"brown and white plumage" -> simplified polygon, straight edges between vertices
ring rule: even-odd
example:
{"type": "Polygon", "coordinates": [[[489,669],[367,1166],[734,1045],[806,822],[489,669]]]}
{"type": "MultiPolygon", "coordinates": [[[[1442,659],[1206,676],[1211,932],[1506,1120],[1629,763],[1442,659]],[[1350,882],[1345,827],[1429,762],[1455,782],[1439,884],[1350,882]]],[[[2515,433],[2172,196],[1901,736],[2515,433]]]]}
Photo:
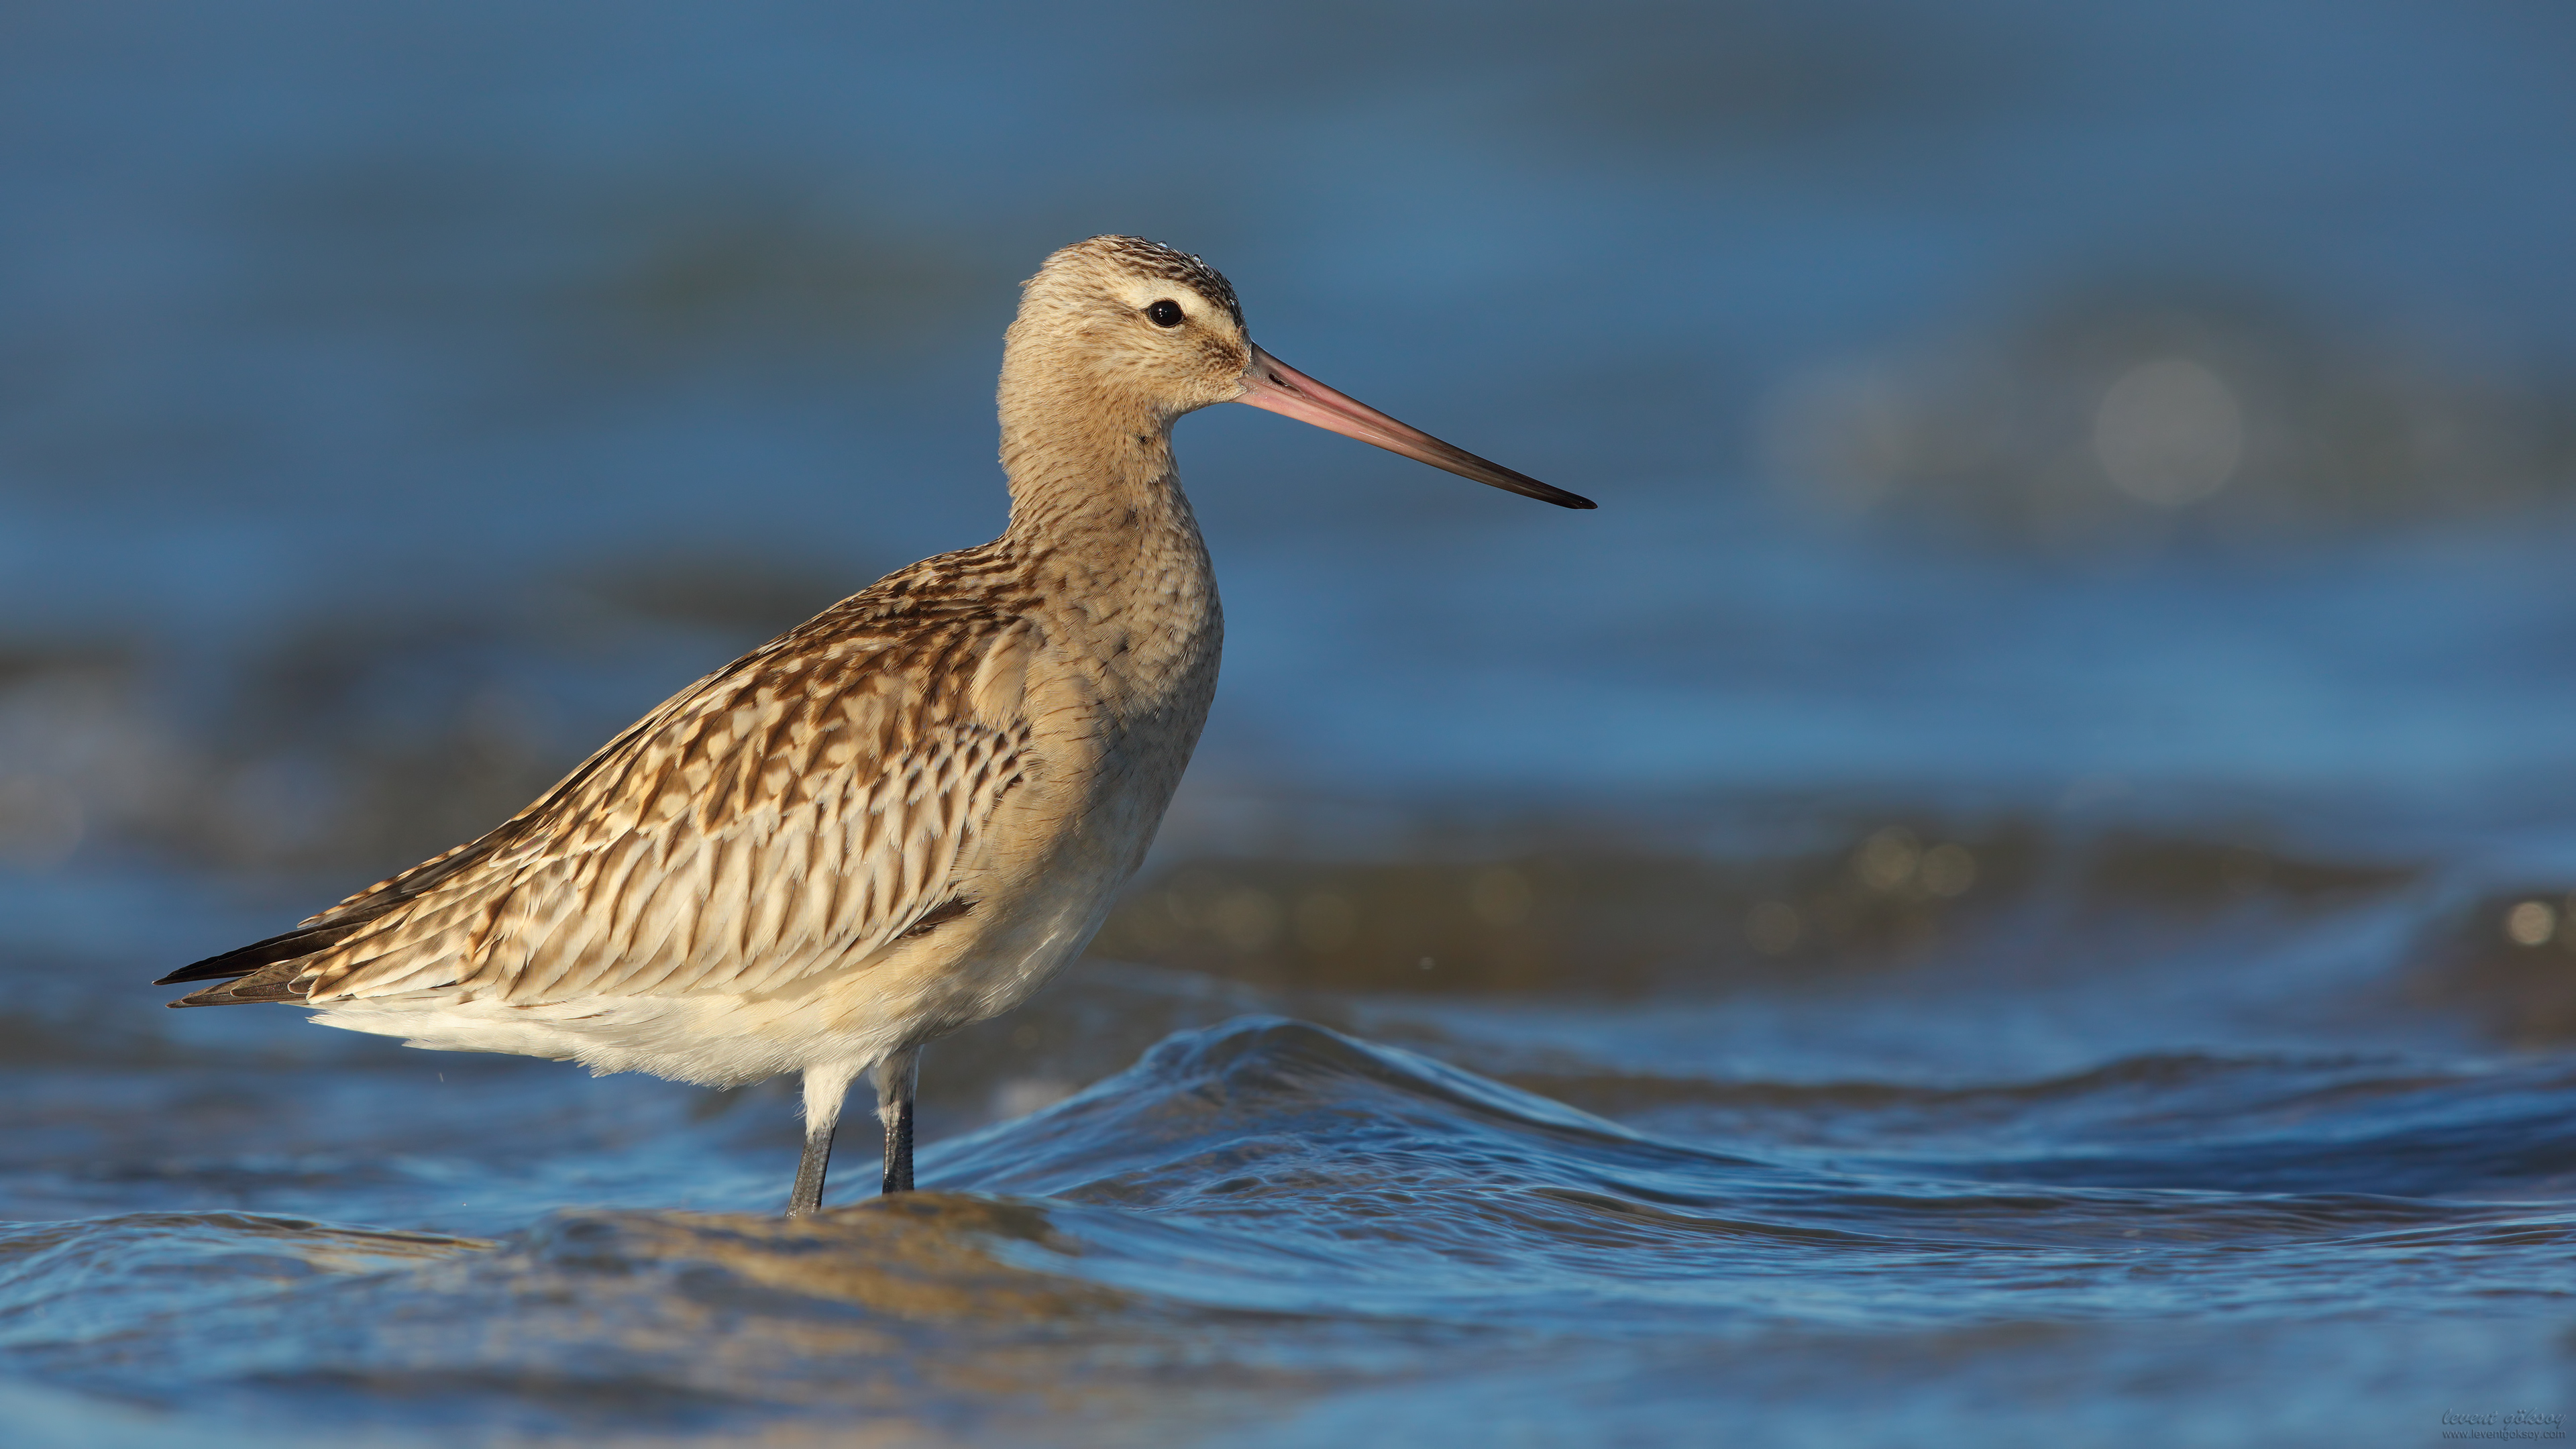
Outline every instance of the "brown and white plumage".
{"type": "MultiPolygon", "coordinates": [[[[287,999],[317,1004],[432,994],[449,1003],[531,1004],[574,996],[773,992],[971,913],[975,898],[960,889],[960,862],[1032,766],[1025,692],[1037,624],[952,593],[967,556],[947,556],[899,574],[689,687],[596,753],[538,801],[484,837],[359,892],[277,940],[292,953],[249,976],[198,992],[192,1003],[287,999]]],[[[265,942],[217,961],[246,966],[271,949],[265,942]]]]}
{"type": "Polygon", "coordinates": [[[999,402],[1013,517],[1002,538],[907,567],[684,690],[591,756],[542,798],[485,836],[359,892],[285,934],[181,969],[165,982],[216,981],[173,1005],[281,1002],[313,1008],[323,1024],[406,1037],[415,1046],[526,1053],[716,1085],[804,1072],[809,1146],[789,1211],[813,1210],[846,1083],[873,1066],[887,1128],[887,1190],[910,1186],[910,1081],[923,1043],[1016,1006],[1083,947],[1149,845],[1213,700],[1222,627],[1212,569],[1170,457],[1175,418],[1214,401],[1252,401],[1520,492],[1583,508],[1586,503],[1423,436],[1281,366],[1249,342],[1231,286],[1195,258],[1135,238],[1101,237],[1057,252],[1030,282],[1006,343],[999,402]]]}

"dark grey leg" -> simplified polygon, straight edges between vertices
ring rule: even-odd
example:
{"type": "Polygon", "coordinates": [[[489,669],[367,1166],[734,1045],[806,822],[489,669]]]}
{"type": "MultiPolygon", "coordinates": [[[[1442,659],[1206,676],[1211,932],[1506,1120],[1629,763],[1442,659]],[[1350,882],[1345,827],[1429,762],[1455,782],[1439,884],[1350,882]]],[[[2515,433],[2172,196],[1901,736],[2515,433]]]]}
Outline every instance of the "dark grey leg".
{"type": "Polygon", "coordinates": [[[803,1083],[806,1135],[802,1157],[785,1215],[793,1218],[812,1214],[819,1210],[838,1117],[849,1081],[855,1072],[849,1068],[808,1068],[803,1083]]]}
{"type": "Polygon", "coordinates": [[[790,1218],[808,1215],[819,1210],[836,1124],[826,1123],[818,1130],[809,1130],[786,1214],[790,1218]]]}
{"type": "Polygon", "coordinates": [[[920,1049],[912,1048],[895,1053],[875,1067],[875,1081],[878,1091],[878,1112],[885,1132],[884,1163],[881,1193],[886,1195],[913,1190],[913,1110],[920,1049]]]}

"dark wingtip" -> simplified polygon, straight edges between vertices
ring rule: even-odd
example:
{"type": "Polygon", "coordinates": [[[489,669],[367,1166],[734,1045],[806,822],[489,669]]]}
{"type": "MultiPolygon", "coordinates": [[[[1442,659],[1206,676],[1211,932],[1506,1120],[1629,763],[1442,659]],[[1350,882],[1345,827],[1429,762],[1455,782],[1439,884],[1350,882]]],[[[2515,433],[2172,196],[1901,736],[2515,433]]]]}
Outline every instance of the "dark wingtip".
{"type": "Polygon", "coordinates": [[[166,986],[196,982],[225,980],[249,974],[264,962],[234,966],[228,963],[237,952],[224,955],[193,963],[152,982],[153,986],[166,986]]]}
{"type": "MultiPolygon", "coordinates": [[[[331,947],[357,929],[357,923],[343,922],[321,927],[307,926],[186,965],[151,983],[157,986],[226,981],[249,976],[277,963],[291,961],[331,947]]],[[[224,1000],[198,1000],[193,997],[170,1005],[210,1005],[265,998],[241,997],[224,1000]]]]}

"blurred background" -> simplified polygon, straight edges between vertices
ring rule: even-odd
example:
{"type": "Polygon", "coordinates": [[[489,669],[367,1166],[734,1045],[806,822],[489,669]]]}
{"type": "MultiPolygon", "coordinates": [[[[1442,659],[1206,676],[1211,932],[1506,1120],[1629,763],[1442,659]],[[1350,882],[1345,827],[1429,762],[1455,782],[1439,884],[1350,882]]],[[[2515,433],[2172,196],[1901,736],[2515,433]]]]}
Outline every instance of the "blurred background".
{"type": "Polygon", "coordinates": [[[1226,689],[1173,834],[1191,849],[1283,829],[1281,799],[1511,811],[1558,804],[1861,791],[2047,807],[2080,796],[2559,796],[2576,780],[2576,595],[2563,586],[2576,477],[2576,192],[2556,176],[2576,126],[2564,69],[2576,23],[2552,6],[1831,4],[930,10],[847,6],[12,6],[0,26],[7,99],[0,303],[0,851],[18,871],[79,871],[117,862],[361,878],[478,832],[675,686],[902,561],[991,536],[1003,519],[989,392],[1016,281],[1056,244],[1112,229],[1200,250],[1236,280],[1264,344],[1332,383],[1605,504],[1593,518],[1548,513],[1242,409],[1192,419],[1182,449],[1230,601],[1226,689]]]}
{"type": "MultiPolygon", "coordinates": [[[[1199,250],[1235,279],[1263,343],[1329,382],[1605,505],[1573,518],[1238,408],[1192,418],[1181,448],[1230,606],[1225,688],[1161,857],[1509,853],[1569,837],[1681,855],[1850,843],[1910,812],[2224,823],[2529,821],[2576,801],[2576,307],[2570,16],[2550,4],[1831,4],[1017,8],[13,5],[0,20],[0,868],[41,901],[74,882],[175,873],[288,914],[485,829],[673,688],[901,563],[999,530],[989,388],[1017,283],[1056,244],[1115,229],[1199,250]]],[[[1235,923],[1264,946],[1294,937],[1285,895],[1235,923]]]]}
{"type": "Polygon", "coordinates": [[[2576,1031],[2576,89],[2576,11],[2540,0],[2179,0],[2132,6],[1858,0],[1252,6],[105,3],[0,6],[0,952],[20,980],[3,1030],[20,1053],[320,1051],[286,1013],[158,1013],[149,976],[262,933],[498,821],[675,688],[894,567],[1002,527],[990,392],[1017,283],[1056,245],[1113,230],[1199,251],[1238,286],[1255,337],[1297,367],[1479,453],[1601,501],[1582,516],[1536,506],[1247,408],[1197,414],[1178,437],[1228,606],[1223,693],[1156,856],[1093,953],[1149,971],[1116,988],[1203,1005],[997,1022],[925,1078],[942,1131],[1017,1115],[1121,1066],[1163,1029],[1264,1000],[1614,1111],[1588,1067],[1788,1077],[2077,1071],[2154,1043],[2305,1039],[2475,1053],[2551,1047],[2576,1031]],[[1275,996],[1170,996],[1204,978],[1275,996]]]}
{"type": "Polygon", "coordinates": [[[1264,345],[1356,395],[1604,504],[1585,517],[1536,508],[1247,409],[1185,422],[1181,451],[1229,602],[1225,689],[1147,885],[1103,953],[1356,985],[1429,956],[1533,987],[1566,966],[1524,926],[1541,903],[1596,931],[1585,861],[1656,859],[1677,892],[1635,971],[1689,959],[1719,974],[1883,937],[1884,918],[1977,902],[2027,858],[2110,829],[2186,835],[2220,856],[2303,837],[2449,859],[2517,840],[2545,878],[2576,846],[2553,822],[2576,803],[2576,310],[2571,17],[2548,4],[1827,4],[1011,8],[13,5],[0,20],[0,876],[30,950],[191,959],[489,827],[674,688],[909,559],[991,537],[1004,519],[989,392],[1017,281],[1064,241],[1115,229],[1199,250],[1235,279],[1264,345]],[[1310,889],[1313,862],[1485,862],[1544,856],[1484,895],[1402,874],[1310,889]],[[1834,861],[1811,892],[1738,881],[1707,906],[1709,860],[1834,861]],[[1931,865],[1860,869],[1861,843],[1887,832],[1931,865]]]}

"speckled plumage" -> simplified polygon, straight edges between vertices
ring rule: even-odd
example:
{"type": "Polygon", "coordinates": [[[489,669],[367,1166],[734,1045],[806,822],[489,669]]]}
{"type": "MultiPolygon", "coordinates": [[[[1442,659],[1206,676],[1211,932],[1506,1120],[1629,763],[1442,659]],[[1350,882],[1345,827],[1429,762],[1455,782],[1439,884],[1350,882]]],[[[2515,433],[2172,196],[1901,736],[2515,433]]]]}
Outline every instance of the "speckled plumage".
{"type": "Polygon", "coordinates": [[[1102,236],[1060,250],[1029,281],[1007,338],[997,399],[1012,518],[1000,539],[906,567],[684,690],[609,743],[531,806],[482,837],[360,892],[281,935],[184,968],[165,982],[215,981],[173,1005],[281,1002],[314,1009],[321,1024],[404,1037],[414,1046],[515,1052],[719,1085],[803,1072],[809,1145],[789,1211],[813,1211],[847,1083],[873,1067],[887,1127],[887,1190],[909,1187],[911,1078],[923,1043],[1017,1005],[1085,946],[1152,841],[1213,700],[1223,625],[1209,559],[1171,459],[1171,424],[1190,410],[1238,398],[1307,418],[1501,487],[1591,506],[1366,410],[1262,354],[1247,337],[1233,289],[1199,259],[1134,237],[1102,236]]]}

